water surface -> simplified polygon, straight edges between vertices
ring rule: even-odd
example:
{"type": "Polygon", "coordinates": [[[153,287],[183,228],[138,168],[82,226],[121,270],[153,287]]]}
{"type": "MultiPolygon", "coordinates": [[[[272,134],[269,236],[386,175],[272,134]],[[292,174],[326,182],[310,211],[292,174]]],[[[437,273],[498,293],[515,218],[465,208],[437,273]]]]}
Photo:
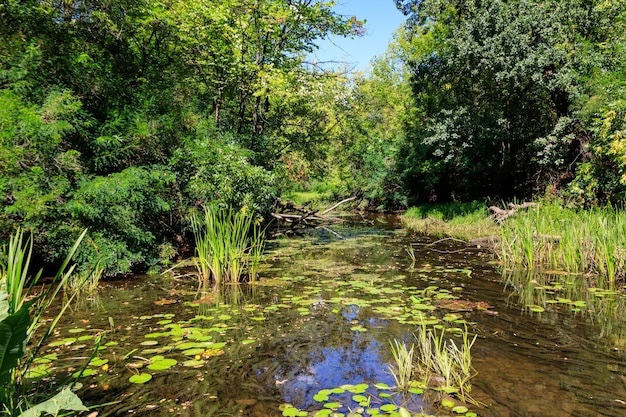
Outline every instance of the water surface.
{"type": "MultiPolygon", "coordinates": [[[[228,286],[198,294],[196,278],[181,271],[177,276],[140,277],[104,284],[97,294],[77,301],[58,328],[53,345],[44,354],[57,353],[49,378],[57,382],[77,371],[93,347],[92,335],[105,334],[98,357],[108,360],[107,366],[90,367],[94,374],[78,379],[84,386],[78,394],[90,405],[114,402],[99,409],[100,415],[191,416],[281,416],[280,406],[287,403],[312,414],[323,406],[312,397],[321,390],[348,384],[367,384],[370,393],[377,394],[374,383],[394,384],[387,367],[393,362],[388,342],[396,338],[410,343],[420,320],[410,298],[429,287],[437,294],[489,306],[486,310],[454,311],[442,300],[427,314],[447,326],[451,325],[444,319],[453,313],[478,337],[472,351],[475,374],[471,396],[486,406],[469,405],[470,411],[482,416],[626,416],[626,369],[622,347],[623,321],[613,321],[610,329],[599,320],[555,306],[542,314],[526,312],[515,293],[504,286],[491,254],[448,241],[432,244],[432,238],[410,236],[385,220],[356,225],[342,225],[298,238],[270,242],[260,285],[228,286]],[[146,368],[155,355],[176,359],[178,363],[165,371],[146,368]],[[148,372],[153,379],[142,385],[130,384],[129,376],[148,372]],[[411,241],[418,257],[414,266],[404,248],[411,241]],[[195,354],[192,347],[181,349],[182,343],[195,343],[203,347],[195,354]]],[[[380,405],[394,401],[417,413],[451,415],[437,403],[437,394],[373,399],[380,405]]],[[[347,415],[354,406],[346,395],[335,396],[346,404],[336,411],[347,415]]]]}

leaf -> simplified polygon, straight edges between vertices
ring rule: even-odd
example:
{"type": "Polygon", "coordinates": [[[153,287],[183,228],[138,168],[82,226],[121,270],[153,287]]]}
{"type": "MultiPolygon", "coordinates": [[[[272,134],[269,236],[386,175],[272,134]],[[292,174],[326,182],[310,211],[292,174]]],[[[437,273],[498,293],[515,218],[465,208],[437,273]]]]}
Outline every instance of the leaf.
{"type": "Polygon", "coordinates": [[[129,382],[136,384],[143,384],[151,380],[152,379],[152,375],[146,373],[143,373],[139,374],[133,375],[129,378],[129,382]]]}
{"type": "Polygon", "coordinates": [[[44,413],[56,416],[63,410],[80,411],[87,411],[88,409],[82,402],[79,397],[68,388],[66,387],[61,390],[57,395],[27,410],[18,417],[37,417],[44,413]]]}
{"type": "Polygon", "coordinates": [[[15,314],[6,316],[0,323],[0,386],[10,383],[11,375],[11,371],[17,366],[25,351],[27,336],[27,330],[30,325],[30,318],[29,311],[32,301],[23,305],[15,314]]]}
{"type": "Polygon", "coordinates": [[[460,405],[452,408],[452,411],[458,414],[463,414],[467,412],[468,410],[468,408],[464,406],[460,405]]]}
{"type": "Polygon", "coordinates": [[[411,417],[411,413],[405,408],[404,407],[400,407],[399,412],[400,417],[411,417]]]}

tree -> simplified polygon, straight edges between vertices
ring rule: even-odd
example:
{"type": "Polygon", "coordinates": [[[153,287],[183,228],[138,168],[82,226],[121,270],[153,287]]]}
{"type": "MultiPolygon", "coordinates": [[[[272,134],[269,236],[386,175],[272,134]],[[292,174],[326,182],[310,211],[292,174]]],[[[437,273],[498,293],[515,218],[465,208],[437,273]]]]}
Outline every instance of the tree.
{"type": "Polygon", "coordinates": [[[538,1],[527,0],[483,2],[471,0],[449,2],[440,0],[399,1],[395,3],[410,15],[410,32],[406,42],[413,78],[412,83],[416,110],[421,115],[419,124],[410,126],[407,156],[401,166],[406,184],[416,200],[435,199],[527,196],[545,189],[548,184],[560,185],[573,177],[575,164],[584,150],[588,128],[580,123],[576,106],[585,89],[583,78],[585,71],[583,59],[595,59],[590,48],[585,48],[584,58],[579,55],[581,46],[590,42],[596,45],[608,39],[601,28],[617,6],[604,7],[598,2],[579,2],[567,0],[538,1]]]}
{"type": "Polygon", "coordinates": [[[303,67],[304,55],[315,48],[315,39],[331,34],[350,35],[359,33],[361,23],[334,13],[331,1],[305,0],[193,0],[27,1],[0,0],[0,201],[0,236],[6,238],[18,223],[35,230],[39,260],[58,261],[79,230],[89,226],[89,251],[77,254],[84,262],[91,256],[104,256],[109,275],[146,269],[157,260],[157,246],[168,240],[181,239],[189,210],[212,201],[228,205],[245,205],[263,214],[269,210],[277,191],[275,171],[280,169],[280,158],[290,149],[304,149],[321,136],[314,109],[292,90],[302,87],[309,90],[317,78],[303,67]],[[287,126],[299,126],[297,134],[288,132],[287,126]]]}

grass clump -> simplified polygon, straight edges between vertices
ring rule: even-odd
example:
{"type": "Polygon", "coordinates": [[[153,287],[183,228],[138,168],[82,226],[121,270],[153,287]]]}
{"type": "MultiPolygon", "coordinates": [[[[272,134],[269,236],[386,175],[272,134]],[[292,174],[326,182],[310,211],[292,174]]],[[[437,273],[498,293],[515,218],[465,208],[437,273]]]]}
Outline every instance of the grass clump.
{"type": "Polygon", "coordinates": [[[409,345],[397,340],[390,342],[394,363],[388,367],[399,391],[407,391],[412,385],[413,378],[418,378],[426,386],[433,389],[458,396],[462,400],[468,402],[475,402],[469,395],[471,388],[470,380],[473,375],[471,349],[477,337],[470,338],[467,329],[463,332],[461,342],[457,343],[447,335],[445,329],[438,330],[422,325],[416,334],[416,343],[409,345]]]}
{"type": "Polygon", "coordinates": [[[416,335],[417,343],[417,369],[421,377],[435,387],[449,393],[455,393],[464,401],[472,401],[469,395],[471,388],[470,380],[473,375],[471,349],[477,337],[470,338],[466,328],[462,335],[462,341],[458,344],[451,338],[447,337],[445,329],[438,331],[421,325],[416,335]]]}
{"type": "Polygon", "coordinates": [[[195,237],[196,249],[196,256],[194,260],[197,268],[201,283],[205,285],[212,279],[215,284],[228,283],[234,283],[242,281],[246,272],[249,281],[255,281],[257,277],[257,270],[264,243],[264,234],[256,220],[256,216],[245,207],[238,211],[231,209],[223,209],[216,207],[206,207],[202,218],[194,214],[191,218],[191,226],[195,237]]]}
{"type": "Polygon", "coordinates": [[[577,274],[588,274],[601,276],[610,284],[626,279],[626,213],[612,207],[597,208],[586,210],[577,210],[565,208],[556,203],[545,203],[508,219],[501,225],[501,245],[500,256],[505,269],[548,270],[557,270],[577,274]]]}
{"type": "Polygon", "coordinates": [[[408,346],[395,338],[390,344],[392,353],[394,360],[394,364],[389,366],[389,371],[393,377],[396,384],[397,389],[404,392],[409,389],[411,380],[413,376],[414,349],[414,345],[408,346]]]}
{"type": "Polygon", "coordinates": [[[67,387],[61,389],[56,395],[36,405],[31,404],[33,393],[27,391],[25,382],[29,369],[46,340],[52,335],[58,321],[70,304],[74,295],[62,304],[61,309],[53,319],[47,323],[42,333],[38,331],[38,340],[34,340],[35,331],[44,324],[42,317],[52,304],[61,289],[67,287],[75,265],[69,265],[71,259],[87,231],[83,232],[75,242],[51,283],[40,289],[39,293],[33,295],[32,288],[39,283],[41,271],[34,276],[30,276],[31,259],[33,251],[33,235],[26,239],[22,230],[18,229],[9,239],[8,248],[4,246],[0,258],[0,414],[16,415],[22,412],[38,415],[42,413],[57,413],[61,410],[83,411],[87,409],[76,395],[67,387]]]}
{"type": "Polygon", "coordinates": [[[462,239],[469,239],[497,235],[498,227],[489,215],[486,205],[480,202],[462,203],[453,202],[444,204],[431,205],[431,204],[411,208],[402,216],[402,221],[406,228],[421,233],[442,237],[452,237],[462,239]]]}

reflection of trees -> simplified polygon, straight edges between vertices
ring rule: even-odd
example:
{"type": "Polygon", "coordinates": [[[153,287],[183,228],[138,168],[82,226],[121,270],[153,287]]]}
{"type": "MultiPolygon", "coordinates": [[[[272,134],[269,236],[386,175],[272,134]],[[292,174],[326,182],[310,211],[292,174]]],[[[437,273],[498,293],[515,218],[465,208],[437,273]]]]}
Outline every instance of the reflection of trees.
{"type": "MultiPolygon", "coordinates": [[[[385,382],[391,384],[393,380],[387,372],[387,365],[391,360],[389,340],[395,338],[410,340],[412,329],[393,320],[384,320],[368,306],[351,304],[353,299],[369,298],[371,302],[393,302],[388,295],[376,295],[351,284],[357,281],[352,272],[356,269],[381,275],[375,282],[376,287],[387,287],[399,283],[379,274],[377,266],[394,267],[395,257],[404,253],[399,238],[379,236],[356,240],[352,243],[341,241],[327,246],[310,246],[280,263],[280,276],[308,276],[284,287],[242,286],[223,286],[195,297],[188,292],[196,288],[193,281],[178,284],[186,290],[175,294],[168,288],[151,280],[129,288],[127,293],[115,295],[115,302],[125,301],[126,305],[109,305],[111,298],[103,294],[102,298],[105,305],[104,322],[111,311],[116,311],[115,322],[124,324],[129,330],[122,329],[114,336],[123,340],[123,348],[116,356],[121,357],[144,340],[144,334],[158,330],[157,320],[141,320],[132,318],[164,312],[176,313],[175,322],[189,320],[197,314],[216,318],[193,322],[196,327],[212,327],[221,313],[231,315],[222,333],[212,333],[217,341],[227,342],[223,356],[208,358],[206,364],[196,370],[178,365],[166,372],[154,372],[154,379],[144,386],[130,386],[127,381],[131,371],[125,369],[123,360],[110,365],[119,375],[107,375],[109,387],[104,399],[101,391],[88,391],[86,399],[93,404],[116,399],[118,394],[127,395],[122,403],[107,407],[104,415],[122,415],[133,409],[137,416],[225,416],[238,415],[279,416],[278,405],[287,399],[298,407],[307,407],[314,403],[311,398],[318,390],[346,384],[385,382]],[[178,304],[158,306],[153,302],[162,298],[177,298],[178,304]],[[301,316],[296,308],[306,306],[311,314],[301,316]],[[356,325],[363,325],[369,331],[361,332],[351,329],[356,325]],[[182,301],[197,303],[199,307],[186,307],[182,301]],[[333,303],[327,301],[334,297],[341,298],[343,302],[333,303]],[[287,298],[285,294],[297,296],[300,302],[287,298]],[[241,344],[244,339],[255,340],[250,344],[241,344]],[[254,321],[262,315],[266,321],[254,321]],[[268,312],[265,307],[278,307],[268,312]]],[[[184,361],[181,352],[174,351],[164,354],[184,361]]],[[[105,378],[96,380],[102,386],[105,378]]]]}

